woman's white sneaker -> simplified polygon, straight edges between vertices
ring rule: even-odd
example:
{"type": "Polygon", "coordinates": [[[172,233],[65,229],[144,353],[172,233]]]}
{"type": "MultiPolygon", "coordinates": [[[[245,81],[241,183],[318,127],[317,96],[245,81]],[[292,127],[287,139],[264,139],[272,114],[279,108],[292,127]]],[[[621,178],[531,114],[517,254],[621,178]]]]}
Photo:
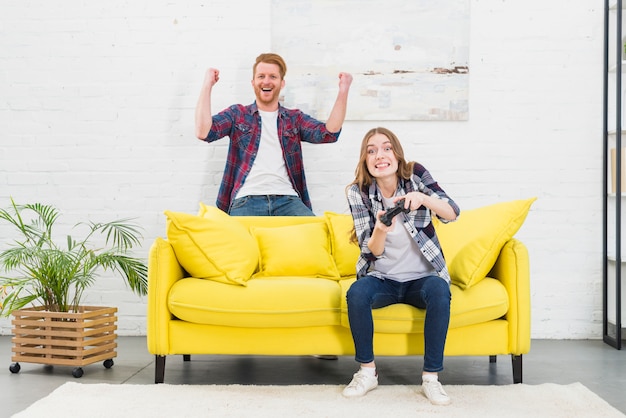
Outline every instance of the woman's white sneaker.
{"type": "Polygon", "coordinates": [[[423,381],[422,386],[422,390],[424,394],[429,400],[432,404],[437,405],[446,405],[450,404],[451,400],[450,398],[444,390],[441,384],[438,380],[432,380],[430,381],[423,381]]]}
{"type": "Polygon", "coordinates": [[[350,398],[353,397],[357,397],[365,395],[368,392],[378,386],[378,378],[376,374],[371,374],[359,369],[359,371],[353,375],[353,379],[346,388],[342,391],[343,396],[350,398]]]}

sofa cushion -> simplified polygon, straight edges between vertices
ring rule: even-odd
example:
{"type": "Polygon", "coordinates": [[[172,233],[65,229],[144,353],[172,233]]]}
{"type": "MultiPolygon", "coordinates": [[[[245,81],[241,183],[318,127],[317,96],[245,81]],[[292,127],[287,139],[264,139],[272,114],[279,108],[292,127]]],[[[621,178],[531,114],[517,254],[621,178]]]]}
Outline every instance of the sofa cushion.
{"type": "Polygon", "coordinates": [[[439,237],[453,283],[464,289],[475,285],[489,273],[498,256],[503,245],[514,236],[523,223],[535,198],[504,202],[469,210],[462,211],[460,216],[455,222],[445,223],[438,221],[434,222],[438,237],[439,237]]]}
{"type": "Polygon", "coordinates": [[[309,223],[271,228],[250,227],[250,231],[257,241],[260,254],[259,271],[255,273],[255,277],[297,276],[339,279],[339,275],[330,251],[330,245],[328,229],[325,223],[309,223]]]}
{"type": "Polygon", "coordinates": [[[244,285],[258,267],[259,254],[257,244],[246,228],[227,214],[216,207],[207,207],[203,217],[178,212],[164,211],[167,218],[167,236],[181,265],[191,276],[213,280],[224,283],[244,285]]]}
{"type": "Polygon", "coordinates": [[[356,264],[360,253],[360,249],[357,243],[351,242],[351,238],[353,231],[353,217],[349,214],[340,214],[328,211],[323,214],[326,219],[329,230],[331,241],[331,251],[338,270],[341,277],[356,277],[356,264]]]}
{"type": "Polygon", "coordinates": [[[222,283],[194,278],[187,278],[177,281],[171,288],[168,299],[168,306],[171,313],[181,320],[199,324],[207,324],[234,327],[271,328],[298,328],[308,326],[340,325],[339,312],[341,289],[335,280],[328,280],[316,278],[290,277],[276,278],[250,279],[246,287],[226,285],[222,283]]]}
{"type": "Polygon", "coordinates": [[[252,227],[270,228],[315,223],[325,223],[325,219],[323,217],[315,216],[235,216],[234,219],[249,229],[252,227]]]}
{"type": "MultiPolygon", "coordinates": [[[[502,317],[507,313],[509,306],[508,294],[503,284],[498,280],[491,278],[487,278],[468,289],[464,290],[455,285],[451,285],[451,308],[450,329],[488,322],[502,317]]],[[[406,304],[395,304],[386,307],[373,310],[374,328],[376,333],[423,333],[425,311],[406,304]]],[[[345,327],[350,327],[347,312],[347,304],[345,296],[354,279],[347,279],[340,282],[342,289],[341,307],[342,315],[341,323],[345,327]]]]}

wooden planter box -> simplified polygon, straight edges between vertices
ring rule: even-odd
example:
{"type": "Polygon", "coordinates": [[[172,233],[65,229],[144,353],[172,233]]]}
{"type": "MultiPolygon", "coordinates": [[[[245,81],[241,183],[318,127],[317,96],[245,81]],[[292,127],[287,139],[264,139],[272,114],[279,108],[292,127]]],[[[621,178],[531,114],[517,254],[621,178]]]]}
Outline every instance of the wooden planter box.
{"type": "Polygon", "coordinates": [[[12,313],[13,317],[12,360],[17,363],[11,366],[11,371],[15,373],[19,371],[19,362],[37,363],[48,365],[75,366],[73,374],[76,378],[82,376],[82,367],[99,361],[104,361],[104,366],[108,368],[113,365],[112,358],[117,356],[116,314],[117,308],[105,307],[80,306],[78,312],[50,312],[41,307],[17,310],[12,313]]]}

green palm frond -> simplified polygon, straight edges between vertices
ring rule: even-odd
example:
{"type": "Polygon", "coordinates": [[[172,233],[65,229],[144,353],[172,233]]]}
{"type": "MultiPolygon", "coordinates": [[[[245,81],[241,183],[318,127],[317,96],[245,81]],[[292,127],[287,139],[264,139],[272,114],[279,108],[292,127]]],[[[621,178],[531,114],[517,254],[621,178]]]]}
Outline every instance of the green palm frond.
{"type": "Polygon", "coordinates": [[[13,275],[0,277],[0,287],[6,293],[0,296],[2,304],[0,314],[6,315],[35,301],[42,303],[50,310],[67,311],[75,309],[79,304],[84,291],[93,285],[101,271],[110,271],[121,275],[132,291],[140,295],[147,295],[147,267],[144,261],[130,256],[128,252],[135,246],[141,244],[141,228],[130,219],[122,219],[104,223],[88,222],[77,223],[74,227],[87,227],[87,231],[83,239],[77,239],[68,234],[65,247],[58,246],[52,237],[53,227],[59,216],[59,211],[52,206],[38,203],[19,205],[12,200],[9,209],[0,209],[0,221],[5,221],[12,225],[19,236],[10,247],[0,252],[0,267],[13,275]],[[94,248],[90,241],[96,234],[102,236],[105,241],[104,248],[94,248]]]}

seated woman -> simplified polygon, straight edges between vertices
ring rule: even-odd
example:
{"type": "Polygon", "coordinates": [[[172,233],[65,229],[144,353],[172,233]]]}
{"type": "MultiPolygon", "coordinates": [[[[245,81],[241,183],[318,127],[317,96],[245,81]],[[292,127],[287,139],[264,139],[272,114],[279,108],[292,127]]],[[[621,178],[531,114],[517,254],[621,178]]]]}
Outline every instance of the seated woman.
{"type": "Polygon", "coordinates": [[[357,279],[347,293],[348,315],[356,352],[355,360],[360,363],[360,368],[343,392],[346,397],[362,396],[378,385],[373,349],[373,322],[372,309],[379,308],[398,303],[404,303],[426,310],[424,329],[425,350],[422,377],[422,391],[432,404],[449,405],[450,399],[438,380],[438,372],[443,370],[443,355],[450,315],[450,278],[441,248],[432,223],[432,216],[436,216],[444,222],[455,220],[461,211],[433,178],[426,168],[419,163],[406,161],[400,142],[394,133],[384,128],[376,128],[367,132],[362,142],[359,162],[355,171],[355,180],[347,187],[347,197],[354,223],[355,238],[362,249],[357,264],[357,279]],[[381,215],[396,205],[402,205],[404,210],[392,218],[389,227],[381,219],[381,215]]]}

